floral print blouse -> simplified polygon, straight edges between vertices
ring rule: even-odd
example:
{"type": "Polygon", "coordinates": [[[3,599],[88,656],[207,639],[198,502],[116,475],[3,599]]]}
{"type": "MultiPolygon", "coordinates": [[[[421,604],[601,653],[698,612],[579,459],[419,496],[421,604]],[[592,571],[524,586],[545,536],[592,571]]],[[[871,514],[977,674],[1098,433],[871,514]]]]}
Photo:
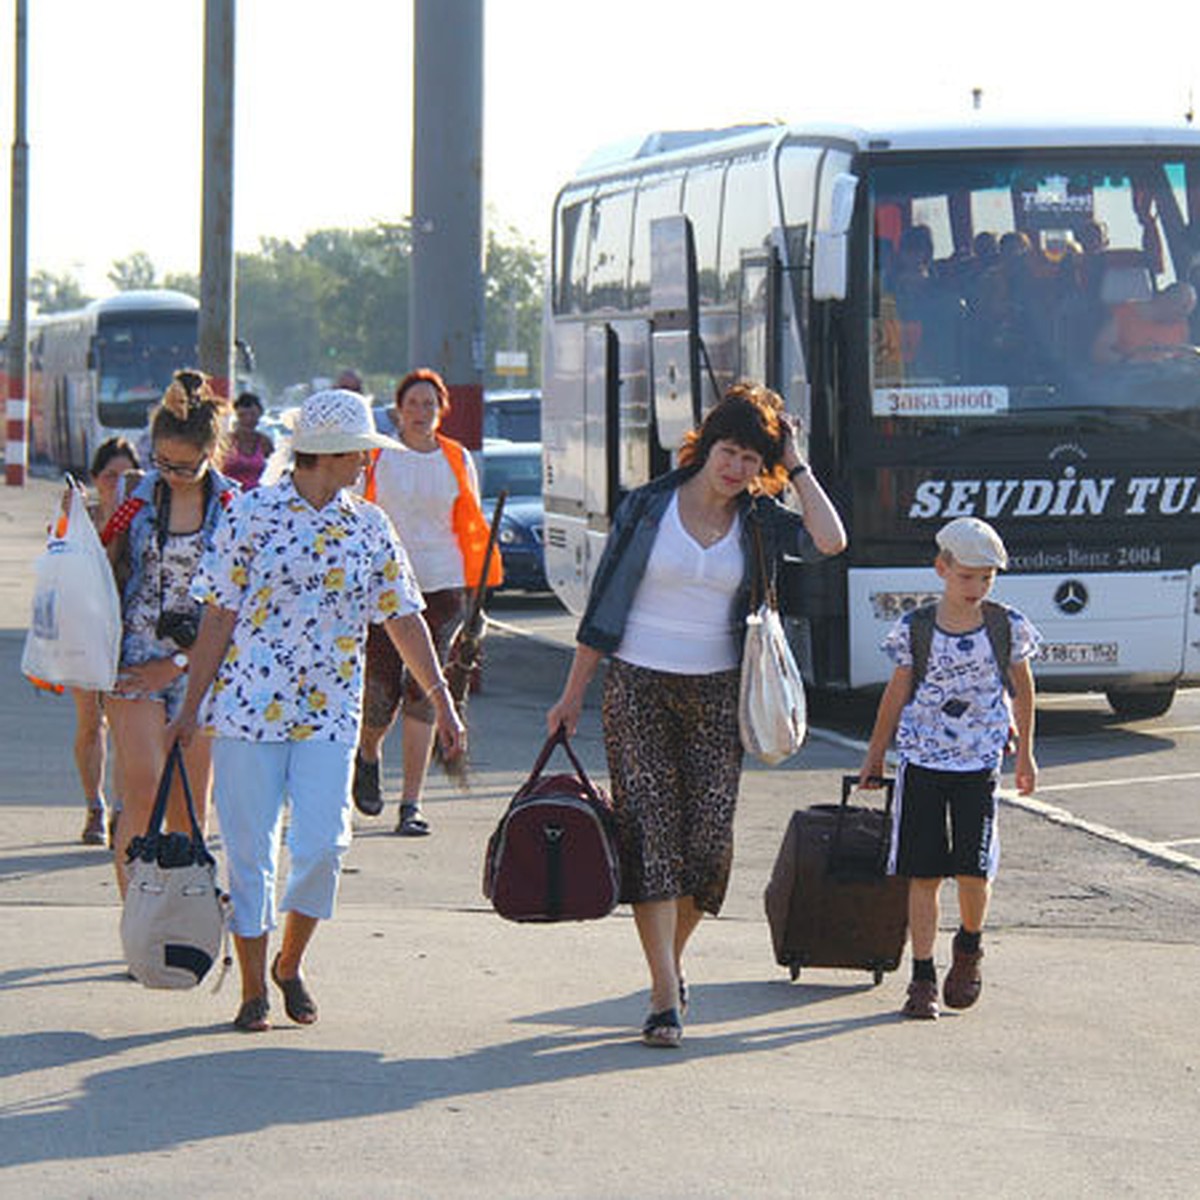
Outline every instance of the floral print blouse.
{"type": "Polygon", "coordinates": [[[404,551],[385,513],[344,489],[318,512],[297,492],[289,474],[276,485],[248,492],[228,511],[190,589],[193,598],[237,613],[230,645],[207,696],[201,722],[209,733],[250,741],[322,740],[356,744],[360,725],[367,625],[423,610],[424,603],[404,551]]]}

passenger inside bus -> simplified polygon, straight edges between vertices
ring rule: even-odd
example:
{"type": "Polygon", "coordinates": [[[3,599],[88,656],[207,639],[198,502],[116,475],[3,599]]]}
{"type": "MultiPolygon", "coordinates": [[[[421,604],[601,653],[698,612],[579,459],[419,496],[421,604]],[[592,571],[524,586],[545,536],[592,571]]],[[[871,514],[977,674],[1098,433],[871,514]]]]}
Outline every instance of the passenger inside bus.
{"type": "Polygon", "coordinates": [[[1092,357],[1095,362],[1106,365],[1152,362],[1197,355],[1197,349],[1191,343],[1189,318],[1196,307],[1196,290],[1190,283],[1175,282],[1146,300],[1132,300],[1116,305],[1093,344],[1092,357]]]}

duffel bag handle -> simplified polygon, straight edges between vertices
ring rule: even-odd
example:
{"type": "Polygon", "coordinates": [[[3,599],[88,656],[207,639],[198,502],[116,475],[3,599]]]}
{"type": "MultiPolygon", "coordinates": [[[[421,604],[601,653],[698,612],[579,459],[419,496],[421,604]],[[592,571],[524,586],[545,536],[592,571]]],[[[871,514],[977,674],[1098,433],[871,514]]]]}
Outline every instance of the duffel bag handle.
{"type": "Polygon", "coordinates": [[[178,770],[184,793],[191,827],[193,843],[199,848],[204,848],[204,839],[198,821],[192,793],[184,764],[180,743],[176,740],[170,748],[159,783],[155,801],[145,833],[146,839],[156,838],[160,831],[164,820],[174,772],[178,770]]]}
{"type": "Polygon", "coordinates": [[[570,744],[567,734],[565,724],[561,724],[547,739],[535,762],[529,777],[518,791],[514,799],[523,796],[535,786],[554,751],[561,746],[569,758],[581,783],[593,798],[599,799],[599,794],[589,778],[582,764],[570,744]]]}

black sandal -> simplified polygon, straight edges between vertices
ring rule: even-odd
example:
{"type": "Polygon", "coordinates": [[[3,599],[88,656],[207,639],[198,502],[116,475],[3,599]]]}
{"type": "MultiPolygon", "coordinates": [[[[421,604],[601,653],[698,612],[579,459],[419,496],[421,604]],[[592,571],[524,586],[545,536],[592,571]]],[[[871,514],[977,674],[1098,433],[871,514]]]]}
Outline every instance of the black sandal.
{"type": "Polygon", "coordinates": [[[233,1022],[234,1027],[240,1031],[250,1033],[267,1032],[271,1027],[268,1017],[269,1011],[269,1001],[265,995],[250,998],[243,1002],[233,1022]]]}
{"type": "Polygon", "coordinates": [[[677,1009],[673,1008],[652,1013],[647,1018],[642,1029],[642,1042],[648,1046],[659,1048],[675,1048],[679,1046],[683,1035],[683,1026],[677,1009]]]}
{"type": "Polygon", "coordinates": [[[287,1015],[293,1022],[304,1025],[309,1025],[316,1022],[318,1015],[317,1005],[300,975],[286,979],[280,977],[278,970],[279,954],[271,965],[271,978],[283,994],[287,1015]]]}
{"type": "Polygon", "coordinates": [[[427,836],[431,832],[429,824],[418,803],[404,803],[400,806],[398,822],[395,831],[396,835],[411,837],[427,836]]]}

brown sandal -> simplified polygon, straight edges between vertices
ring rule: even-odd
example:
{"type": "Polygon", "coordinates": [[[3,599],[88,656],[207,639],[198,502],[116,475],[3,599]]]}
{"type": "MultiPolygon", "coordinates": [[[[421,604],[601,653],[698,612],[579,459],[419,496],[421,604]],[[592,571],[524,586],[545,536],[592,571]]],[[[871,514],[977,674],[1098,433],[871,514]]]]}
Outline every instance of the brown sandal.
{"type": "Polygon", "coordinates": [[[300,975],[290,978],[281,978],[278,972],[279,954],[271,965],[271,978],[283,994],[287,1015],[293,1022],[304,1025],[314,1024],[318,1017],[317,1005],[300,975]]]}
{"type": "Polygon", "coordinates": [[[268,1017],[269,1011],[269,1002],[266,996],[256,996],[243,1002],[233,1022],[234,1027],[240,1031],[249,1033],[266,1032],[271,1028],[268,1017]]]}

